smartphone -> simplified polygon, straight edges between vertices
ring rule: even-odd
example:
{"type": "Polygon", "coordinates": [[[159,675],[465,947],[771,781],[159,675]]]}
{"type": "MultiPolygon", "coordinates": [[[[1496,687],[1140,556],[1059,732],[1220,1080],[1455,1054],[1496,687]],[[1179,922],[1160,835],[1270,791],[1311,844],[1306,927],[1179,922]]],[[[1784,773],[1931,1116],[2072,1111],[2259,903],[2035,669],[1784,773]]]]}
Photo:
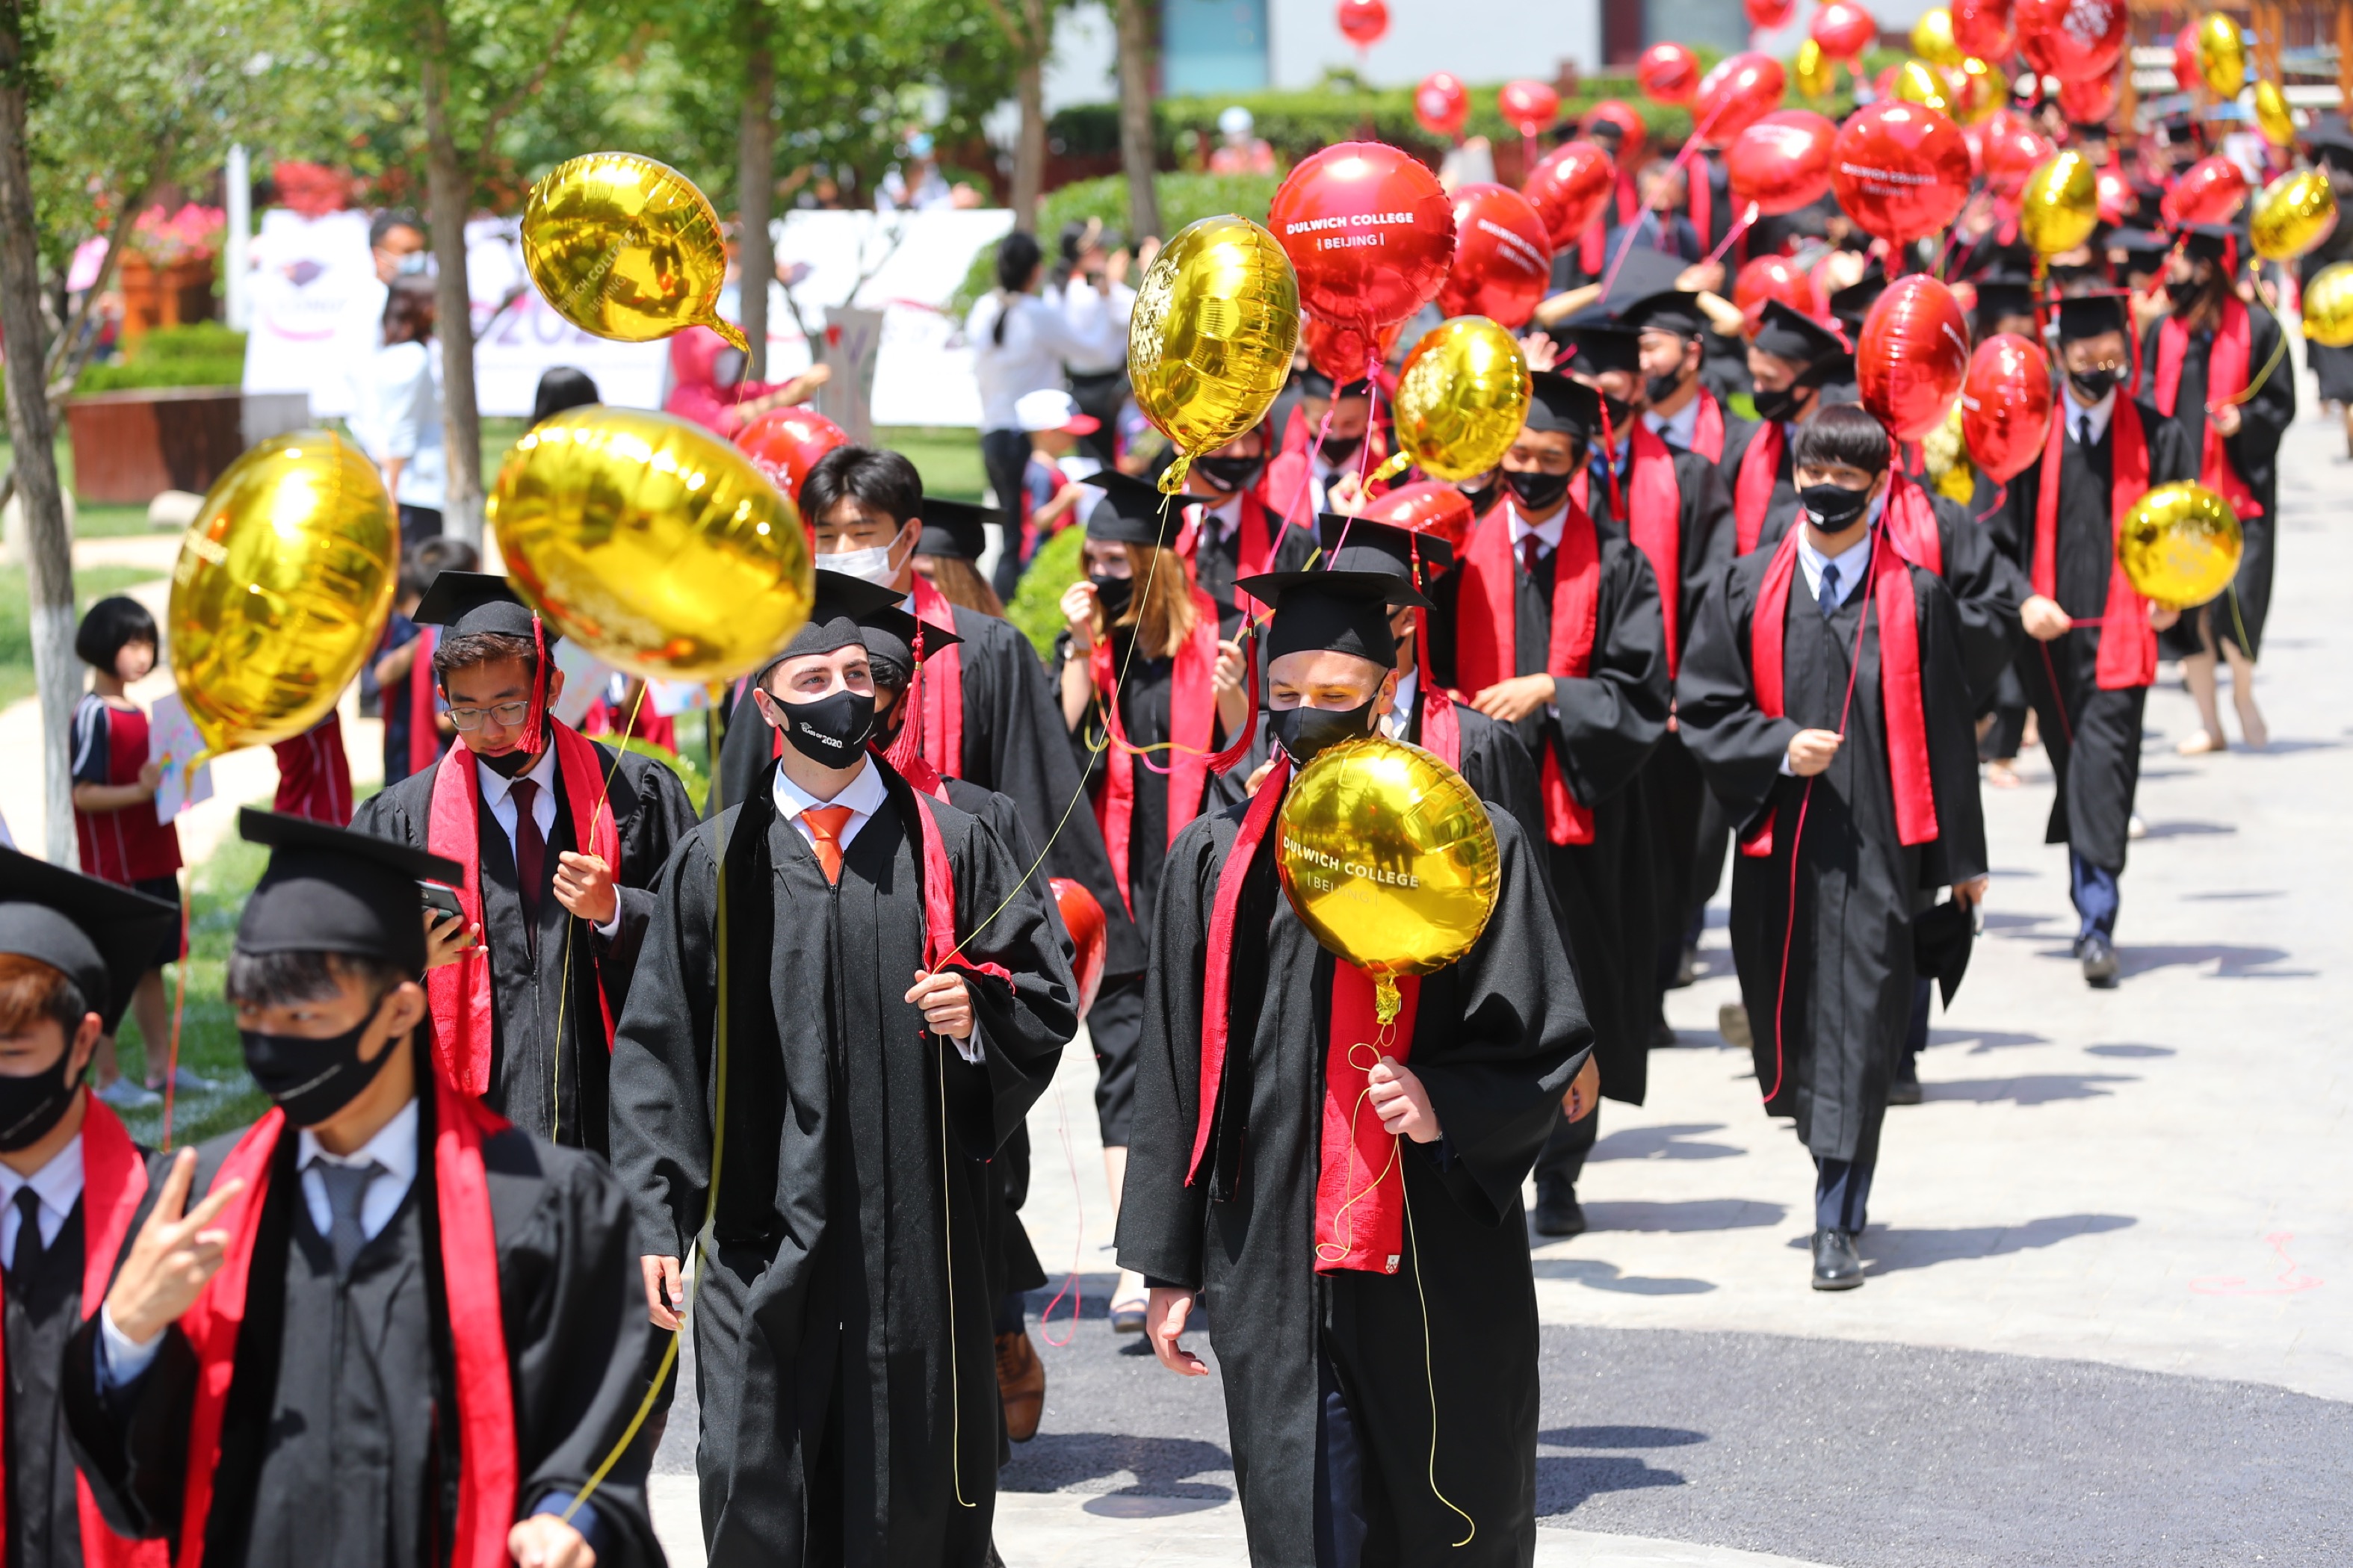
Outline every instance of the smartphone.
{"type": "Polygon", "coordinates": [[[457,895],[452,889],[436,883],[419,882],[423,907],[448,918],[463,920],[463,910],[457,895]]]}

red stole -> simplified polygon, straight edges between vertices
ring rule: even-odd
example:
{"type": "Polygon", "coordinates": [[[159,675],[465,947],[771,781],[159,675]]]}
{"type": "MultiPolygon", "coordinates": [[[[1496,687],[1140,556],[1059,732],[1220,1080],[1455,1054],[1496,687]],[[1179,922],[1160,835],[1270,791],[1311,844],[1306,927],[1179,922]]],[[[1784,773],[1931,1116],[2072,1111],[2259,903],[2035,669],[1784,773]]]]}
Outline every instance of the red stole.
{"type": "Polygon", "coordinates": [[[1781,424],[1767,420],[1757,428],[1744,453],[1737,470],[1734,490],[1736,555],[1746,555],[1757,548],[1777,481],[1786,438],[1781,424]]]}
{"type": "Polygon", "coordinates": [[[432,626],[420,626],[414,645],[417,650],[410,669],[407,690],[408,732],[408,772],[413,774],[424,771],[441,756],[440,740],[437,725],[436,679],[431,665],[438,628],[432,626]]]}
{"type": "MultiPolygon", "coordinates": [[[[2152,685],[2158,660],[2157,637],[2147,619],[2148,601],[2137,592],[2125,570],[2121,552],[2112,545],[2112,567],[2095,658],[2095,681],[2099,689],[2113,691],[2152,685]]],[[[2064,450],[2066,405],[2063,399],[2053,410],[2039,477],[2032,570],[2032,592],[2055,601],[2059,488],[2064,450]]],[[[2148,487],[2148,454],[2137,410],[2131,399],[2118,394],[2111,417],[2112,470],[2109,510],[2117,529],[2148,487]]]]}
{"type": "MultiPolygon", "coordinates": [[[[456,962],[427,972],[427,984],[434,1023],[434,1051],[438,1070],[467,1094],[480,1096],[489,1091],[493,1018],[486,927],[483,944],[456,962]]],[[[432,786],[427,847],[466,867],[465,883],[457,892],[465,921],[470,925],[482,922],[479,837],[480,795],[474,756],[461,744],[442,760],[432,786]]],[[[601,765],[594,747],[576,731],[548,715],[545,721],[554,745],[558,779],[576,835],[585,833],[585,852],[604,858],[617,883],[622,868],[617,825],[601,778],[601,765]]],[[[604,1041],[610,1050],[615,1020],[599,987],[599,1012],[604,1041]]]]}
{"type": "Polygon", "coordinates": [[[963,738],[964,712],[959,644],[953,644],[927,656],[921,645],[923,625],[955,633],[954,605],[920,573],[913,577],[913,611],[919,623],[915,678],[921,691],[920,744],[923,755],[944,775],[963,777],[965,771],[963,738]]]}
{"type": "Polygon", "coordinates": [[[1630,542],[1649,559],[1657,578],[1665,630],[1665,648],[1670,679],[1676,674],[1680,657],[1680,561],[1681,541],[1680,490],[1670,448],[1638,417],[1631,424],[1630,503],[1626,516],[1630,542]]]}
{"type": "MultiPolygon", "coordinates": [[[[1174,657],[1171,669],[1169,760],[1163,771],[1167,777],[1167,842],[1172,845],[1178,831],[1198,815],[1211,762],[1216,710],[1214,679],[1218,651],[1219,611],[1204,590],[1190,588],[1194,616],[1192,628],[1174,657]]],[[[1111,741],[1107,754],[1106,785],[1094,805],[1123,902],[1134,916],[1130,880],[1130,853],[1136,758],[1124,731],[1110,637],[1099,636],[1089,652],[1090,668],[1096,691],[1103,698],[1111,741]]]]}
{"type": "MultiPolygon", "coordinates": [[[[419,1090],[434,1094],[435,1144],[432,1158],[448,1329],[451,1338],[462,1465],[454,1533],[453,1568],[501,1568],[509,1563],[506,1538],[514,1522],[519,1475],[512,1375],[504,1333],[494,1229],[481,1153],[484,1138],[504,1131],[508,1123],[437,1076],[419,1090]]],[[[199,1366],[189,1434],[179,1568],[198,1568],[204,1558],[205,1536],[260,1219],[285,1118],[274,1107],[238,1142],[216,1177],[216,1184],[237,1178],[247,1184],[217,1222],[231,1233],[226,1262],[180,1322],[199,1366]]]]}
{"type": "MultiPolygon", "coordinates": [[[[98,1313],[111,1279],[114,1264],[148,1184],[146,1167],[116,1114],[93,1095],[86,1095],[81,1137],[84,1182],[81,1199],[85,1258],[79,1308],[85,1321],[98,1313]]],[[[85,1478],[76,1477],[82,1560],[92,1568],[162,1568],[170,1562],[167,1544],[161,1541],[133,1542],[116,1535],[103,1521],[85,1478]]],[[[7,1530],[5,1454],[0,1452],[0,1537],[7,1530]]],[[[5,1342],[0,1342],[0,1403],[5,1395],[5,1342]]]]}
{"type": "MultiPolygon", "coordinates": [[[[1881,619],[1880,671],[1890,769],[1900,844],[1912,846],[1933,841],[1938,834],[1923,708],[1916,605],[1908,570],[1895,550],[1874,548],[1871,552],[1868,587],[1881,619]]],[[[1786,617],[1797,578],[1799,530],[1793,527],[1777,550],[1765,576],[1755,608],[1751,634],[1751,673],[1757,708],[1768,718],[1785,718],[1784,665],[1786,617]]],[[[1740,843],[1743,855],[1765,858],[1772,853],[1773,814],[1768,810],[1757,831],[1740,843]]]]}
{"type": "MultiPolygon", "coordinates": [[[[2251,353],[2251,323],[2245,305],[2234,297],[2226,297],[2208,355],[2206,394],[2210,410],[2236,399],[2247,387],[2251,353]]],[[[2263,515],[2263,509],[2231,460],[2222,438],[2210,416],[2205,422],[2200,465],[2200,483],[2221,496],[2240,519],[2263,515]]],[[[2188,351],[2189,329],[2180,316],[2168,316],[2160,325],[2155,385],[2155,406],[2167,417],[2173,418],[2178,402],[2182,362],[2188,351]]]]}
{"type": "Polygon", "coordinates": [[[1888,535],[1905,559],[1941,578],[1944,569],[1941,538],[1935,511],[1926,493],[1903,470],[1891,465],[1889,485],[1882,513],[1888,535]]]}
{"type": "Polygon", "coordinates": [[[1713,462],[1721,462],[1725,440],[1725,429],[1722,405],[1703,386],[1697,394],[1697,405],[1692,449],[1713,462]]]}
{"type": "MultiPolygon", "coordinates": [[[[1472,694],[1516,675],[1516,574],[1519,569],[1510,537],[1511,506],[1507,501],[1479,522],[1463,556],[1457,628],[1456,673],[1461,689],[1472,694]]],[[[1546,672],[1556,678],[1583,679],[1588,673],[1598,619],[1599,542],[1593,521],[1579,507],[1570,504],[1556,552],[1546,672]]],[[[1556,747],[1547,742],[1540,765],[1547,838],[1555,845],[1590,844],[1594,836],[1591,813],[1570,795],[1560,769],[1556,747]]]]}
{"type": "Polygon", "coordinates": [[[1461,767],[1460,720],[1449,693],[1432,685],[1424,673],[1418,687],[1420,707],[1418,743],[1439,757],[1447,766],[1459,772],[1461,767]]]}

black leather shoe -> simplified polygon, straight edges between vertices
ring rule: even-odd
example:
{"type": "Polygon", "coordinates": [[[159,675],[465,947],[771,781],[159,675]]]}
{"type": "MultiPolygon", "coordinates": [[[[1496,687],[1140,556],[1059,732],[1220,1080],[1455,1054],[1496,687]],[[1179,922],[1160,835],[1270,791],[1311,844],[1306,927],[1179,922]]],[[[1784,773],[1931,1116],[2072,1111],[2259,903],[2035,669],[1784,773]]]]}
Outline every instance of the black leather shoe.
{"type": "Polygon", "coordinates": [[[2105,933],[2094,930],[2080,939],[2077,949],[2084,979],[2091,987],[2100,989],[2115,989],[2118,984],[2119,963],[2112,942],[2105,933]]]}
{"type": "Polygon", "coordinates": [[[1888,1103],[1892,1106],[1909,1106],[1922,1103],[1923,1094],[1915,1059],[1905,1057],[1900,1058],[1889,1088],[1888,1103]]]}
{"type": "Polygon", "coordinates": [[[1811,1288],[1817,1290],[1844,1290],[1861,1287],[1864,1282],[1862,1265],[1855,1247],[1853,1235],[1837,1228],[1819,1229],[1814,1236],[1811,1288]]]}
{"type": "Polygon", "coordinates": [[[1686,945],[1681,949],[1675,972],[1668,984],[1667,989],[1687,988],[1696,983],[1697,952],[1696,947],[1686,945]]]}
{"type": "Polygon", "coordinates": [[[1556,1239],[1574,1237],[1584,1233],[1588,1226],[1572,1189],[1566,1186],[1549,1188],[1540,1187],[1533,1218],[1535,1230],[1543,1237],[1556,1239]]]}

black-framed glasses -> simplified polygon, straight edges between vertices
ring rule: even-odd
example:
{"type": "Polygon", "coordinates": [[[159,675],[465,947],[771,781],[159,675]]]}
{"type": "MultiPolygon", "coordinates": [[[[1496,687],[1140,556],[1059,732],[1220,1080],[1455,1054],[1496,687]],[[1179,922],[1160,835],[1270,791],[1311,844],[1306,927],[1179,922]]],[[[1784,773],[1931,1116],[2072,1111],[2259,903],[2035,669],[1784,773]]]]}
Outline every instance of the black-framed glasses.
{"type": "Polygon", "coordinates": [[[524,724],[533,706],[528,699],[492,705],[487,708],[450,708],[446,711],[455,728],[461,731],[471,731],[480,727],[486,716],[494,719],[501,726],[512,727],[524,724]]]}

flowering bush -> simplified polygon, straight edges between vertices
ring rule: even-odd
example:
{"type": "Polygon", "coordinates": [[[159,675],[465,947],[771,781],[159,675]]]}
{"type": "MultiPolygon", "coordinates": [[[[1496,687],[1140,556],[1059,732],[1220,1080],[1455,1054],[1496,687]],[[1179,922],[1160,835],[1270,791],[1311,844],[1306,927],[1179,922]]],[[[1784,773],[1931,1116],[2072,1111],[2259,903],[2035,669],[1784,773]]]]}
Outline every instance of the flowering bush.
{"type": "Polygon", "coordinates": [[[160,205],[150,207],[135,219],[131,247],[160,268],[185,259],[208,259],[218,252],[225,230],[226,216],[224,210],[189,203],[167,216],[160,205]]]}

